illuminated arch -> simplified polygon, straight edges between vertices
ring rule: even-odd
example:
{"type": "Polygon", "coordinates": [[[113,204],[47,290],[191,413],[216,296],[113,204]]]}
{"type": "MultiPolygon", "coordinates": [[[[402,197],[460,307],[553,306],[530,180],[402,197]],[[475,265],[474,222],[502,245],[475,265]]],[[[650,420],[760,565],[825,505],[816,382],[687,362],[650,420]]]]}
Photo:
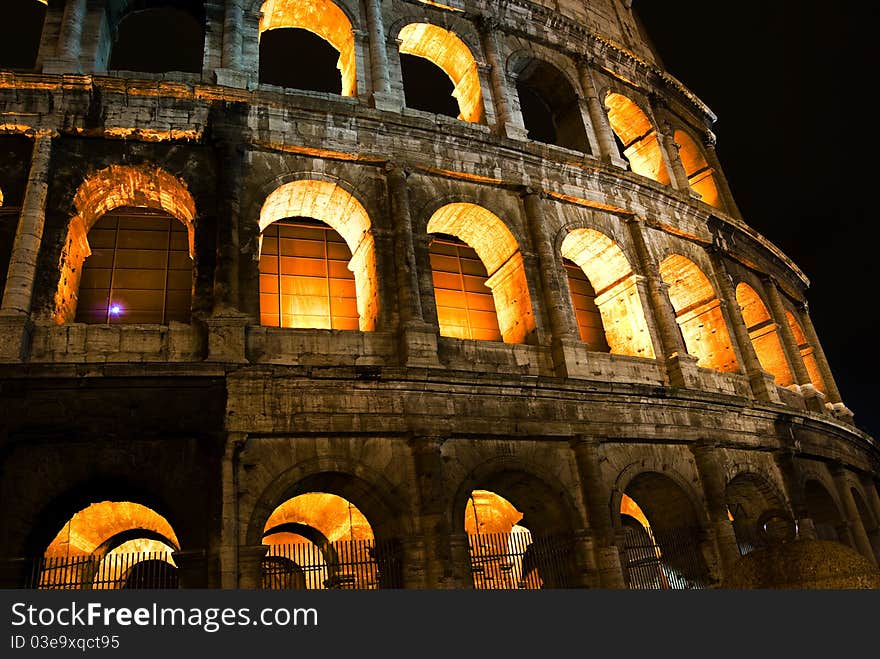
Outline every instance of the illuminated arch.
{"type": "Polygon", "coordinates": [[[507,343],[524,343],[527,337],[534,332],[535,324],[522,257],[516,240],[500,218],[485,208],[471,203],[458,202],[445,205],[436,211],[429,220],[427,228],[428,233],[440,233],[455,236],[474,249],[485,267],[488,275],[486,285],[491,289],[503,341],[507,343]]]}
{"type": "Polygon", "coordinates": [[[787,387],[793,383],[793,379],[776,327],[766,307],[757,292],[750,286],[744,282],[737,285],[736,290],[736,300],[749,333],[750,338],[762,368],[774,376],[776,384],[787,387]]]}
{"type": "Polygon", "coordinates": [[[660,265],[660,277],[669,286],[668,292],[688,353],[698,358],[698,365],[723,372],[737,372],[738,365],[723,315],[720,303],[709,279],[696,264],[683,256],[675,254],[667,257],[660,265]]]}
{"type": "Polygon", "coordinates": [[[701,197],[702,201],[716,208],[723,208],[713,170],[708,164],[702,150],[691,136],[683,130],[675,130],[674,135],[674,142],[679,145],[679,156],[688,179],[689,187],[701,197]]]}
{"type": "Polygon", "coordinates": [[[561,245],[561,255],[579,266],[589,280],[595,293],[595,303],[600,315],[606,340],[611,353],[649,358],[655,357],[650,334],[636,283],[636,277],[627,258],[620,247],[608,236],[593,229],[578,228],[567,234],[561,245]]]}
{"type": "Polygon", "coordinates": [[[379,301],[374,240],[371,231],[371,222],[366,210],[354,196],[335,183],[321,180],[298,180],[281,185],[268,196],[261,209],[259,225],[261,233],[273,222],[294,217],[312,218],[324,223],[336,231],[344,240],[352,254],[347,268],[354,273],[360,331],[371,331],[375,329],[379,308],[379,301]]]}
{"type": "Polygon", "coordinates": [[[61,275],[54,303],[54,321],[60,324],[73,320],[76,311],[77,297],[83,262],[91,253],[87,236],[89,230],[101,216],[115,209],[123,207],[136,207],[163,211],[183,223],[187,232],[189,256],[194,257],[194,223],[196,215],[195,203],[184,182],[161,168],[148,166],[112,165],[95,173],[82,183],[76,193],[73,202],[77,213],[71,218],[61,260],[61,275]]]}
{"type": "MultiPolygon", "coordinates": [[[[259,31],[261,35],[268,30],[283,28],[301,28],[317,34],[331,44],[340,53],[337,65],[342,77],[342,96],[357,96],[357,73],[354,34],[350,20],[339,6],[329,0],[310,0],[306,3],[299,0],[267,0],[262,4],[259,31]]],[[[307,65],[307,63],[290,63],[294,65],[307,65]]]]}
{"type": "Polygon", "coordinates": [[[633,172],[664,184],[670,184],[670,177],[665,164],[656,130],[646,114],[637,104],[627,97],[617,93],[609,93],[605,100],[610,126],[623,145],[623,154],[627,159],[633,172]]]}
{"type": "Polygon", "coordinates": [[[807,370],[811,382],[814,387],[823,394],[827,393],[825,386],[814,352],[814,348],[810,343],[806,337],[803,328],[792,312],[786,311],[787,320],[794,335],[798,348],[801,357],[807,370]]]}
{"type": "Polygon", "coordinates": [[[399,52],[424,58],[432,62],[448,75],[454,86],[452,94],[458,102],[460,113],[458,118],[473,123],[480,123],[483,119],[483,100],[476,62],[468,46],[453,32],[428,23],[413,23],[401,28],[398,37],[400,43],[399,52]]]}

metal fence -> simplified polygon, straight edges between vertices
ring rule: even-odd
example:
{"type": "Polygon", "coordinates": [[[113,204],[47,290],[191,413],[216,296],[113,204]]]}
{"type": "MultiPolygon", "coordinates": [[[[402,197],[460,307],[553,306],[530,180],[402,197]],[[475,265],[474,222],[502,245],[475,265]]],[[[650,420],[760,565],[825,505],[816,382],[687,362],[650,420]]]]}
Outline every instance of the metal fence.
{"type": "Polygon", "coordinates": [[[660,590],[669,589],[701,589],[707,587],[708,577],[707,570],[699,549],[699,529],[688,527],[668,529],[661,531],[650,531],[643,528],[626,527],[625,532],[625,541],[622,555],[624,571],[628,587],[632,589],[660,590]]]}
{"type": "Polygon", "coordinates": [[[527,533],[499,533],[495,534],[469,534],[469,547],[474,588],[480,590],[562,588],[571,586],[572,562],[572,538],[554,536],[534,538],[527,533]]]}
{"type": "Polygon", "coordinates": [[[105,556],[72,556],[44,557],[34,560],[25,586],[30,589],[51,590],[104,590],[127,589],[175,589],[179,587],[178,572],[172,561],[171,552],[135,552],[129,553],[109,554],[105,556]]]}
{"type": "Polygon", "coordinates": [[[272,545],[267,555],[262,562],[262,588],[274,590],[293,589],[348,589],[369,590],[383,588],[401,588],[400,551],[395,542],[378,543],[373,540],[354,540],[350,541],[339,541],[320,546],[310,543],[272,545]]]}

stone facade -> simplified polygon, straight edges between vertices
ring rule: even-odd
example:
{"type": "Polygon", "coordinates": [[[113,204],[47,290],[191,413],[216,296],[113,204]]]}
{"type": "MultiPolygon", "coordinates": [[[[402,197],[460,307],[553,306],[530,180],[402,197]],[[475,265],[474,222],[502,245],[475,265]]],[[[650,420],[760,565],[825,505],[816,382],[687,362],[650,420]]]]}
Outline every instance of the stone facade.
{"type": "Polygon", "coordinates": [[[69,517],[96,500],[134,501],[161,513],[176,531],[182,585],[219,588],[258,587],[264,525],[276,506],[297,493],[328,492],[351,500],[369,520],[376,537],[402,546],[402,585],[416,589],[473,586],[464,513],[472,490],[494,491],[516,505],[533,536],[565,535],[575,547],[567,584],[584,587],[632,585],[621,505],[624,495],[638,502],[654,530],[693,527],[707,586],[722,585],[738,559],[737,503],[752,529],[768,511],[796,521],[800,538],[836,536],[876,565],[880,544],[880,453],[877,443],[854,426],[809,320],[805,274],[740,216],[715,154],[711,110],[660,67],[626,2],[526,2],[375,0],[337,3],[352,30],[355,86],[348,96],[273,87],[259,82],[260,0],[204,2],[205,52],[202,74],[106,71],[115,26],[131,4],[120,0],[51,2],[34,71],[0,71],[0,253],[5,284],[0,313],[0,549],[5,585],[21,585],[18,559],[39,556],[69,517]],[[100,216],[120,205],[162,210],[187,226],[193,267],[192,322],[161,325],[92,325],[73,321],[82,265],[90,252],[88,232],[100,216]],[[261,327],[259,265],[263,210],[272,193],[301,182],[300,190],[332,190],[329,202],[287,200],[279,214],[310,215],[333,226],[352,247],[361,330],[261,327]],[[475,123],[406,107],[398,33],[409,24],[431,24],[455,35],[472,55],[476,81],[466,93],[483,104],[475,123]],[[486,265],[504,342],[478,341],[445,336],[439,324],[429,256],[429,223],[464,237],[486,265]],[[580,121],[587,140],[577,149],[530,140],[516,88],[536,62],[552,66],[571,86],[577,102],[564,121],[580,121]],[[596,352],[580,339],[562,259],[564,252],[590,276],[611,352],[596,352]],[[756,295],[766,315],[744,316],[743,283],[756,295]]]}

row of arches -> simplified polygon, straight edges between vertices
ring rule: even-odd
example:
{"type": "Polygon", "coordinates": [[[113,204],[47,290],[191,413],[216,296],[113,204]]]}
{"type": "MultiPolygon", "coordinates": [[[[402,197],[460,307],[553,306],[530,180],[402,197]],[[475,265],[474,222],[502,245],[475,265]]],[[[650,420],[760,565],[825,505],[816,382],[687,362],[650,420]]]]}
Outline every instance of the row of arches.
{"type": "MultiPolygon", "coordinates": [[[[399,506],[385,500],[364,478],[341,472],[321,472],[287,488],[287,493],[266,508],[267,514],[255,520],[252,541],[263,548],[259,586],[267,589],[404,588],[402,567],[409,556],[400,550],[409,523],[397,518],[399,506]]],[[[461,538],[471,586],[480,589],[528,589],[578,586],[575,538],[579,523],[572,504],[556,485],[527,470],[503,469],[459,489],[451,511],[450,538],[461,538]]],[[[175,557],[187,548],[181,545],[170,514],[139,502],[121,499],[96,501],[70,515],[45,548],[30,586],[47,589],[60,588],[106,589],[179,586],[175,557]]],[[[713,585],[711,527],[698,495],[677,474],[639,470],[614,491],[607,514],[614,529],[626,586],[639,589],[704,588],[713,585]]],[[[741,555],[760,547],[793,539],[793,518],[789,503],[777,485],[762,473],[750,470],[735,474],[724,487],[724,505],[741,555]]],[[[803,484],[804,500],[819,539],[834,541],[855,548],[850,527],[861,524],[872,540],[874,553],[880,553],[878,520],[859,489],[848,485],[860,518],[850,519],[821,479],[807,478],[803,484]]]]}
{"type": "MultiPolygon", "coordinates": [[[[282,0],[267,0],[262,5],[259,26],[259,82],[282,87],[358,97],[364,73],[358,73],[354,20],[345,5],[326,0],[310,0],[304,3],[282,0]]],[[[427,22],[402,20],[392,28],[398,46],[400,82],[406,107],[454,117],[470,123],[487,123],[484,105],[489,83],[481,82],[475,51],[479,52],[479,38],[470,34],[469,44],[454,30],[427,22]]],[[[714,168],[709,164],[705,150],[684,125],[658,127],[645,100],[623,88],[603,90],[606,117],[620,153],[632,171],[660,183],[685,188],[710,205],[723,209],[714,168]],[[678,181],[670,170],[680,165],[682,172],[678,181]]],[[[202,71],[205,13],[202,3],[158,1],[107,6],[116,26],[106,69],[159,73],[175,70],[197,73],[202,71]]],[[[516,51],[508,56],[504,74],[515,80],[512,112],[520,117],[529,139],[585,153],[594,153],[590,132],[602,130],[591,119],[584,99],[590,92],[583,89],[573,63],[552,62],[537,54],[516,51]]],[[[0,59],[0,67],[16,61],[0,59]]]]}
{"type": "MultiPolygon", "coordinates": [[[[54,303],[55,322],[118,324],[190,322],[195,276],[193,270],[198,210],[184,182],[158,167],[114,165],[95,173],[79,187],[72,202],[77,214],[70,221],[54,303]]],[[[259,238],[256,252],[260,323],[266,326],[373,331],[380,319],[380,289],[389,283],[380,281],[373,220],[355,192],[341,181],[305,178],[277,185],[263,200],[256,229],[259,238]]],[[[448,201],[430,211],[420,242],[425,243],[436,318],[441,336],[512,343],[531,343],[536,330],[534,290],[523,256],[525,246],[512,218],[503,218],[483,205],[467,201],[448,201]]],[[[652,359],[656,356],[650,320],[651,313],[626,243],[603,227],[568,227],[557,238],[556,266],[568,299],[572,330],[592,351],[652,359]]],[[[698,254],[669,252],[659,264],[659,275],[666,289],[685,348],[701,366],[723,372],[738,372],[741,368],[720,298],[707,268],[696,261],[698,254]]],[[[791,358],[780,340],[779,323],[786,322],[796,338],[800,355],[817,389],[825,391],[812,349],[794,312],[786,310],[784,319],[772,315],[757,282],[742,281],[736,285],[736,302],[761,365],[783,388],[793,384],[791,358]]]]}

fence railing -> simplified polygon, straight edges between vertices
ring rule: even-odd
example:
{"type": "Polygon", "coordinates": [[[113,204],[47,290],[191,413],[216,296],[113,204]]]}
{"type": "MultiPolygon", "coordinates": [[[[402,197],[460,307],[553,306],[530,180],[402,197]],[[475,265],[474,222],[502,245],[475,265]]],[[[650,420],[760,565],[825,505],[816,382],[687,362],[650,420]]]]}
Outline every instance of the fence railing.
{"type": "Polygon", "coordinates": [[[70,556],[42,557],[33,561],[25,586],[30,589],[51,590],[104,590],[127,589],[175,589],[179,587],[178,573],[172,559],[171,552],[149,552],[111,553],[104,556],[70,556]]]}
{"type": "Polygon", "coordinates": [[[686,527],[652,531],[642,528],[627,527],[625,531],[625,542],[621,557],[627,584],[630,589],[662,590],[667,589],[701,589],[707,587],[708,579],[707,570],[699,549],[699,529],[686,527]]]}
{"type": "Polygon", "coordinates": [[[528,533],[499,533],[495,534],[469,534],[470,557],[474,588],[480,590],[563,588],[571,586],[572,562],[572,539],[567,537],[555,536],[534,538],[528,533]]]}
{"type": "Polygon", "coordinates": [[[267,555],[262,562],[262,588],[275,590],[292,589],[346,589],[369,590],[383,588],[401,588],[400,552],[396,543],[370,540],[335,541],[322,546],[311,543],[272,545],[267,555]]]}

